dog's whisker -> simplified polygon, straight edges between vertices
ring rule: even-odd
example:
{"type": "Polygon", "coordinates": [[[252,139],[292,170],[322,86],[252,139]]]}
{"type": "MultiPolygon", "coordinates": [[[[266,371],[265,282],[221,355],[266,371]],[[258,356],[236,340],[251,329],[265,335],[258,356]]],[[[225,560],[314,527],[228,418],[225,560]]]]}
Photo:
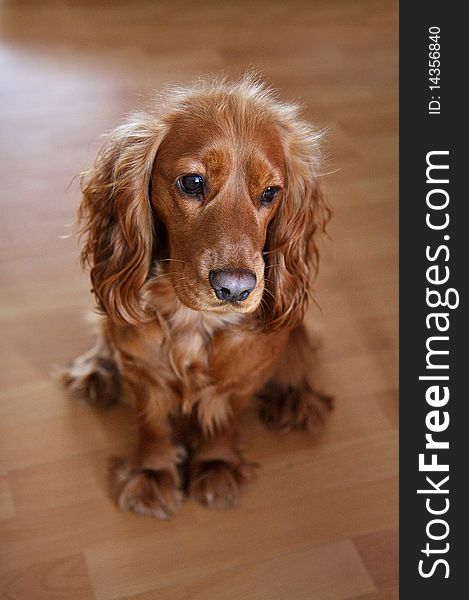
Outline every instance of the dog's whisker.
{"type": "Polygon", "coordinates": [[[279,302],[275,295],[266,287],[265,286],[264,291],[265,291],[273,298],[276,303],[280,303],[279,302]]]}
{"type": "Polygon", "coordinates": [[[187,265],[187,262],[183,260],[177,259],[168,258],[164,259],[158,259],[157,263],[158,262],[179,262],[184,264],[187,265]]]}
{"type": "Polygon", "coordinates": [[[266,301],[265,298],[262,297],[261,300],[261,306],[265,307],[269,310],[272,315],[273,313],[272,309],[266,301]]]}
{"type": "Polygon", "coordinates": [[[151,278],[153,282],[154,281],[158,279],[167,276],[169,276],[174,275],[170,272],[165,273],[161,274],[155,276],[151,278]]]}

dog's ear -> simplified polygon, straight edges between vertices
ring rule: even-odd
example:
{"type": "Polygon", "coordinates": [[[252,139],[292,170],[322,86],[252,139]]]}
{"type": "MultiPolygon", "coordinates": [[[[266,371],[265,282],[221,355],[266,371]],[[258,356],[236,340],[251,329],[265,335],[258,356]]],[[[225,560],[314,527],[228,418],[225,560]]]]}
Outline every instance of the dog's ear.
{"type": "Polygon", "coordinates": [[[287,326],[292,327],[300,323],[307,307],[310,285],[317,270],[319,257],[316,242],[316,234],[324,231],[331,214],[318,183],[319,145],[322,134],[296,118],[292,118],[284,127],[284,143],[286,174],[286,183],[278,211],[269,227],[265,255],[266,269],[266,286],[269,291],[265,298],[268,307],[264,315],[270,329],[287,326]]]}
{"type": "Polygon", "coordinates": [[[137,324],[146,318],[141,296],[142,287],[149,275],[156,246],[153,218],[149,194],[151,174],[157,151],[165,132],[163,122],[149,114],[137,114],[125,124],[117,128],[109,135],[106,143],[99,153],[93,168],[84,175],[82,186],[83,195],[78,214],[83,245],[81,257],[82,263],[90,266],[93,289],[99,308],[117,322],[137,324]]]}

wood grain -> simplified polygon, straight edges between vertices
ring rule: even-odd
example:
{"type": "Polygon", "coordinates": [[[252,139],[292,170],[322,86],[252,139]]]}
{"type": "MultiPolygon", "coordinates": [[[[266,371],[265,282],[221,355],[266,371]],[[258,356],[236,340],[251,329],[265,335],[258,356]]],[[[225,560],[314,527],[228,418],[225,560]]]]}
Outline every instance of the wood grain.
{"type": "Polygon", "coordinates": [[[397,4],[389,0],[318,0],[214,2],[192,3],[182,0],[124,2],[57,0],[46,2],[3,2],[0,11],[0,137],[1,217],[0,380],[0,598],[7,600],[231,600],[393,600],[397,598],[397,312],[397,4]],[[104,413],[70,401],[51,376],[52,371],[89,347],[93,329],[84,316],[93,305],[87,276],[79,271],[77,245],[71,233],[79,197],[78,174],[90,165],[100,144],[99,136],[164,83],[188,81],[202,73],[239,73],[255,65],[282,94],[305,104],[305,117],[328,129],[323,181],[334,211],[329,240],[323,240],[321,273],[315,285],[317,304],[307,316],[310,326],[323,332],[317,375],[320,386],[336,396],[336,409],[325,431],[315,440],[299,432],[281,436],[263,428],[252,410],[242,417],[242,442],[247,456],[261,464],[257,485],[246,493],[239,509],[229,512],[208,512],[189,500],[174,521],[163,523],[119,513],[107,495],[107,458],[125,451],[133,439],[133,416],[124,406],[104,413]]]}

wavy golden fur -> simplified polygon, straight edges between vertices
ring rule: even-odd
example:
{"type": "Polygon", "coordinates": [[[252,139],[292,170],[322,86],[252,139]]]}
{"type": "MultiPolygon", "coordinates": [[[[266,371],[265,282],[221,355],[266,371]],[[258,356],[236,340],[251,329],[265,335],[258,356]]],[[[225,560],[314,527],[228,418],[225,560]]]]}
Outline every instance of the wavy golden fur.
{"type": "Polygon", "coordinates": [[[131,458],[116,461],[112,471],[112,491],[121,509],[168,519],[182,503],[184,488],[206,506],[222,508],[238,504],[240,487],[253,478],[253,465],[245,461],[236,446],[236,416],[257,395],[265,420],[284,429],[296,427],[314,428],[330,405],[329,399],[314,392],[310,380],[310,347],[302,322],[318,260],[316,235],[324,230],[330,214],[317,182],[321,133],[299,118],[298,106],[282,102],[255,77],[249,74],[240,80],[205,79],[188,88],[173,88],[155,99],[150,109],[134,114],[110,134],[93,167],[85,177],[79,217],[83,242],[82,261],[90,267],[93,290],[102,315],[101,332],[95,348],[72,364],[64,379],[69,388],[100,405],[110,405],[121,397],[135,405],[139,429],[138,445],[131,458]],[[186,463],[186,481],[182,481],[181,463],[186,463]]]}

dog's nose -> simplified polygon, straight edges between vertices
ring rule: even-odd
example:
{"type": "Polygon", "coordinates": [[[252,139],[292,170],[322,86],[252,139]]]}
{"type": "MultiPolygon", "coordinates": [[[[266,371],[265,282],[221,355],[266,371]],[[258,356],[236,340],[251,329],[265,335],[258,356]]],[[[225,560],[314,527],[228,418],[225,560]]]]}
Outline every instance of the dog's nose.
{"type": "Polygon", "coordinates": [[[256,286],[256,277],[255,273],[247,270],[229,269],[218,269],[210,271],[209,278],[210,283],[215,292],[217,298],[230,302],[241,301],[245,300],[256,286]]]}

